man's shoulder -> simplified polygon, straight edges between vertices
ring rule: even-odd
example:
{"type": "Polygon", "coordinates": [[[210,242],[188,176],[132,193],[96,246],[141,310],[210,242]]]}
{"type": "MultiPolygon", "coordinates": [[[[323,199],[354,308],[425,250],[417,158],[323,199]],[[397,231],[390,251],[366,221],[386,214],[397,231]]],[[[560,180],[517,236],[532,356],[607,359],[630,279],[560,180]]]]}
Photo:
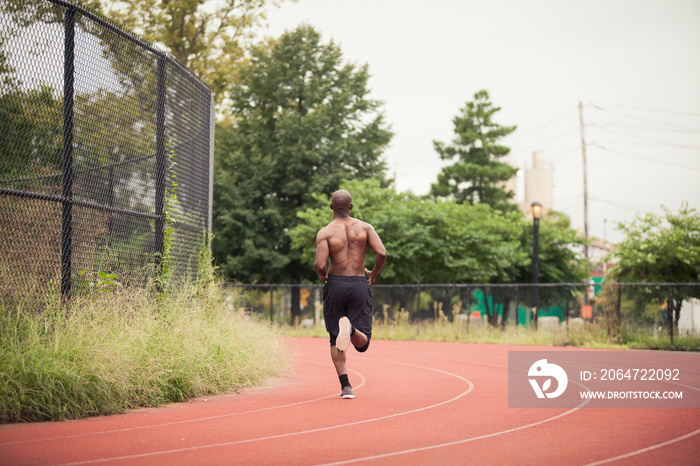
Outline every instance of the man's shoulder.
{"type": "Polygon", "coordinates": [[[355,226],[355,225],[365,227],[363,228],[371,227],[371,225],[369,223],[356,218],[352,218],[352,225],[355,226]]]}
{"type": "Polygon", "coordinates": [[[365,230],[368,230],[373,228],[371,224],[355,218],[350,218],[342,222],[339,222],[335,220],[323,227],[319,230],[318,235],[320,237],[334,234],[334,232],[338,231],[342,231],[349,227],[352,228],[361,228],[365,230]]]}
{"type": "Polygon", "coordinates": [[[317,235],[318,237],[322,237],[330,235],[332,235],[334,231],[338,229],[337,225],[333,222],[330,222],[330,223],[326,225],[319,230],[317,235]]]}
{"type": "Polygon", "coordinates": [[[371,229],[373,229],[373,226],[369,223],[358,219],[354,219],[358,222],[355,224],[361,227],[365,230],[368,231],[371,229]]]}

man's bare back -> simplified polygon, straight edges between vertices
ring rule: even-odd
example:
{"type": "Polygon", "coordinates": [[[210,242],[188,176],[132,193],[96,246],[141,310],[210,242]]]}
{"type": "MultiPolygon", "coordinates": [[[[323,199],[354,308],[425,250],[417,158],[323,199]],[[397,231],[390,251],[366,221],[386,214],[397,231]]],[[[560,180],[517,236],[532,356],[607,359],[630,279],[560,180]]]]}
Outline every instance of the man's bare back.
{"type": "Polygon", "coordinates": [[[369,273],[368,283],[372,285],[384,264],[386,257],[386,251],[379,236],[370,224],[350,217],[349,212],[352,208],[351,197],[346,191],[339,191],[334,194],[331,206],[334,212],[334,220],[318,232],[315,269],[320,279],[326,284],[328,275],[351,276],[365,276],[365,272],[369,273]],[[365,270],[365,258],[369,247],[376,254],[375,265],[372,271],[365,270]],[[326,270],[326,264],[330,258],[330,266],[326,270]]]}
{"type": "Polygon", "coordinates": [[[365,258],[368,246],[368,230],[373,228],[368,224],[353,218],[335,219],[319,232],[320,241],[326,241],[329,251],[330,261],[329,274],[347,276],[365,276],[365,258]]]}

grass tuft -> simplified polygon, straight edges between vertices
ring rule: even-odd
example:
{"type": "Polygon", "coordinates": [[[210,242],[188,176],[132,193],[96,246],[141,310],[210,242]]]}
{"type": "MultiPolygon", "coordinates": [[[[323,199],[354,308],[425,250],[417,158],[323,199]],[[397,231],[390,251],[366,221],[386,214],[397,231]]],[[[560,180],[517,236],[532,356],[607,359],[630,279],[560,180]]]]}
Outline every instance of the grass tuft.
{"type": "Polygon", "coordinates": [[[113,293],[97,293],[73,299],[69,308],[49,307],[43,314],[37,315],[20,306],[0,308],[0,419],[1,423],[75,419],[88,416],[118,413],[131,408],[159,405],[201,396],[227,392],[259,384],[286,371],[288,364],[278,333],[267,324],[242,312],[228,308],[219,287],[196,288],[185,284],[173,287],[166,296],[135,288],[117,290],[113,293]]]}

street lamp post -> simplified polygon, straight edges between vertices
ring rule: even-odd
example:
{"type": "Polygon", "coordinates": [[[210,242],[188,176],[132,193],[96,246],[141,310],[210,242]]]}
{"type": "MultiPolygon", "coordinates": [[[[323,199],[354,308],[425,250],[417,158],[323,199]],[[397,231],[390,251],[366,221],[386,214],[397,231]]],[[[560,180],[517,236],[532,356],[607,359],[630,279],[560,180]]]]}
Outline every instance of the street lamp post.
{"type": "Polygon", "coordinates": [[[533,232],[533,248],[532,271],[532,281],[533,285],[532,296],[532,312],[534,327],[537,331],[537,320],[539,296],[539,290],[538,286],[539,280],[539,222],[542,212],[542,204],[538,202],[533,202],[531,206],[532,210],[534,227],[533,232]]]}

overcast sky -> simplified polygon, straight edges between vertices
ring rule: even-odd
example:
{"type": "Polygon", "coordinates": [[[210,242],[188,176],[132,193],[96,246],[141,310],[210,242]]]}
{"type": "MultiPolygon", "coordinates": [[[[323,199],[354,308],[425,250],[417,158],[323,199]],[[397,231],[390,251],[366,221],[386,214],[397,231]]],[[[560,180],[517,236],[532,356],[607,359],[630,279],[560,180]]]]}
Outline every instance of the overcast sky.
{"type": "Polygon", "coordinates": [[[589,234],[617,242],[623,237],[614,225],[645,212],[662,213],[661,204],[677,211],[685,200],[693,208],[700,208],[700,0],[432,0],[300,0],[269,11],[267,35],[276,37],[304,22],[315,27],[326,41],[332,40],[339,44],[346,60],[369,65],[371,97],[384,101],[384,111],[395,135],[385,155],[390,175],[396,175],[396,189],[425,195],[435,181],[443,163],[433,148],[433,140],[449,142],[454,136],[452,120],[479,89],[488,89],[493,103],[503,109],[494,118],[501,125],[518,125],[518,130],[502,142],[511,150],[511,163],[521,169],[530,168],[533,150],[542,150],[554,173],[554,208],[569,215],[575,228],[583,226],[583,168],[578,106],[582,101],[588,164],[589,234]]]}

